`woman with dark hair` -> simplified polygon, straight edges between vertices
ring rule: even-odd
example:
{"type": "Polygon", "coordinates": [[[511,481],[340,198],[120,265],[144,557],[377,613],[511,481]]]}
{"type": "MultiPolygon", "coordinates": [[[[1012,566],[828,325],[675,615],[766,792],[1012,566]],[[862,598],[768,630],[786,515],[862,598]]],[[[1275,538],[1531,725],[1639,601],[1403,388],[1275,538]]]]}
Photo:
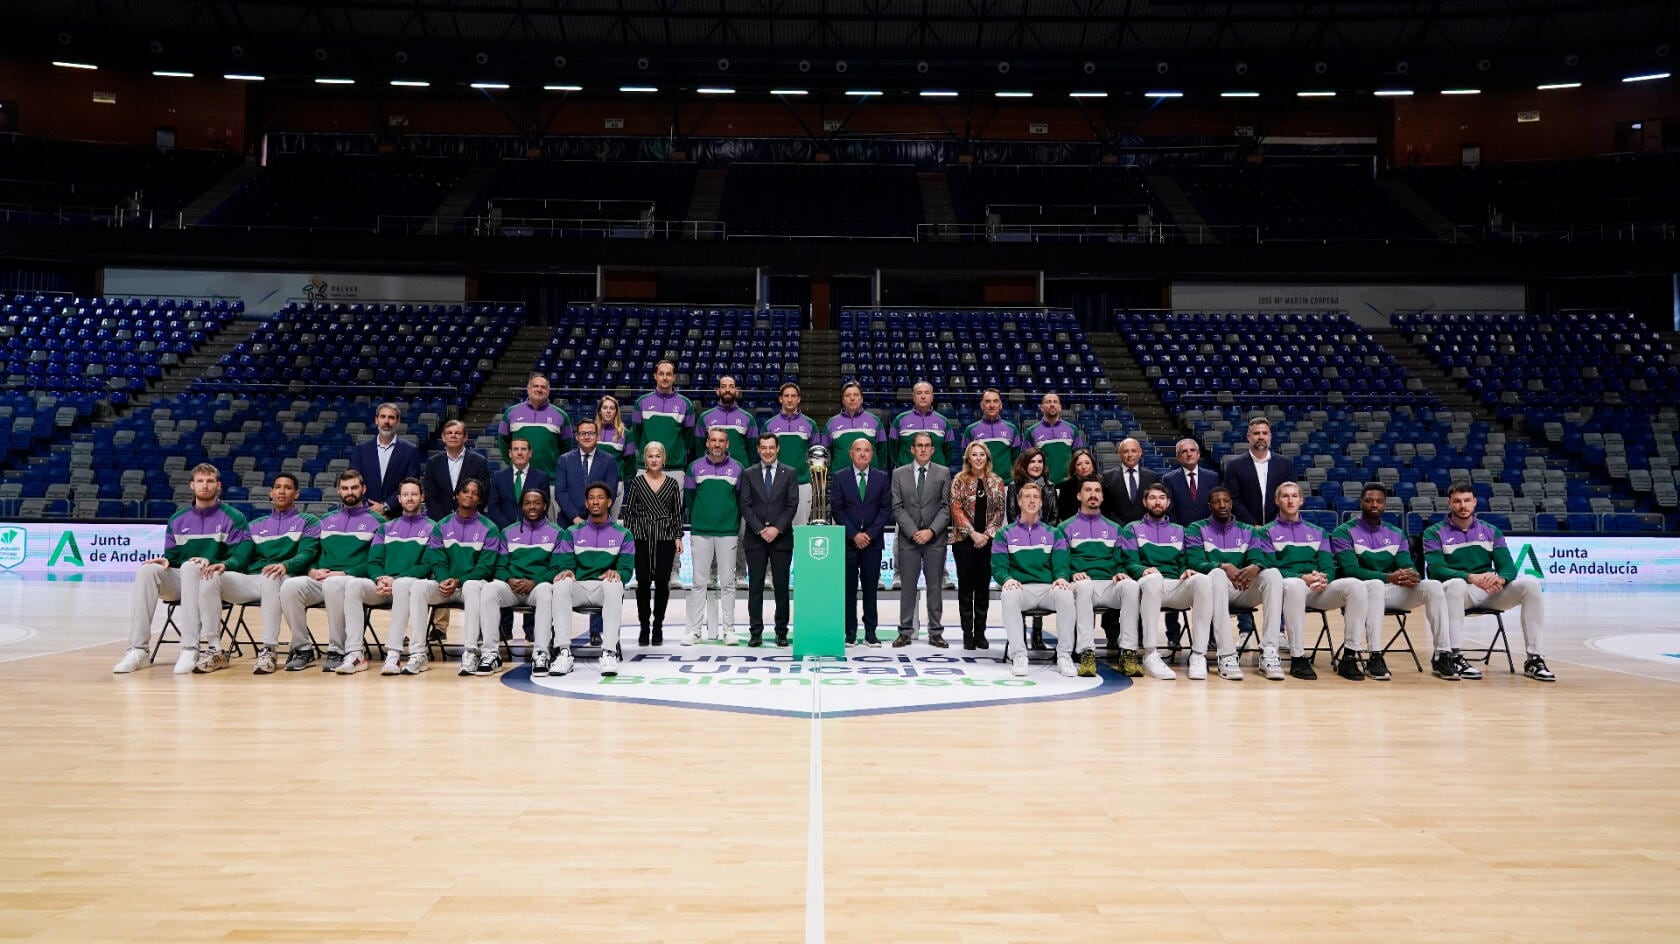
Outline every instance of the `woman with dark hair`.
{"type": "Polygon", "coordinates": [[[1080,448],[1072,452],[1069,465],[1070,475],[1057,488],[1055,521],[1068,520],[1079,512],[1079,493],[1081,484],[1085,481],[1092,480],[1101,482],[1100,471],[1094,455],[1090,449],[1080,448]]]}

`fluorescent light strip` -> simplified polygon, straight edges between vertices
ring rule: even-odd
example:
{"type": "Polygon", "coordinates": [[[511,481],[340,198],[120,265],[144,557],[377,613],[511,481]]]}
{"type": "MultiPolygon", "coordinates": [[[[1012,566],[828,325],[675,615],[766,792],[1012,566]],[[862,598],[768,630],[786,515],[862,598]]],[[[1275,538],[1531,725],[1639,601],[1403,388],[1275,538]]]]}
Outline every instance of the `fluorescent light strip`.
{"type": "Polygon", "coordinates": [[[1152,98],[1182,98],[1184,93],[1180,91],[1149,91],[1145,93],[1145,97],[1152,98]]]}
{"type": "Polygon", "coordinates": [[[1390,89],[1376,90],[1372,94],[1377,97],[1408,97],[1414,94],[1414,90],[1390,89]]]}
{"type": "Polygon", "coordinates": [[[922,97],[956,97],[959,92],[948,90],[923,90],[918,93],[922,97]]]}
{"type": "Polygon", "coordinates": [[[1536,86],[1537,90],[1557,90],[1578,88],[1581,86],[1581,82],[1565,82],[1563,83],[1557,83],[1543,84],[1536,86]]]}
{"type": "Polygon", "coordinates": [[[1481,89],[1445,89],[1439,94],[1454,96],[1477,95],[1481,94],[1481,89]]]}
{"type": "Polygon", "coordinates": [[[618,90],[622,93],[628,93],[632,94],[641,93],[654,93],[658,92],[658,87],[640,86],[621,86],[618,90]]]}
{"type": "Polygon", "coordinates": [[[1326,98],[1335,97],[1337,93],[1333,91],[1298,91],[1296,97],[1303,98],[1326,98]]]}
{"type": "Polygon", "coordinates": [[[1069,97],[1077,99],[1088,98],[1107,98],[1109,93],[1101,91],[1076,91],[1069,93],[1069,97]]]}
{"type": "Polygon", "coordinates": [[[874,96],[880,96],[884,94],[881,90],[848,90],[844,93],[849,96],[869,97],[874,96]]]}
{"type": "Polygon", "coordinates": [[[1259,98],[1261,93],[1253,91],[1228,91],[1220,93],[1222,98],[1259,98]]]}
{"type": "Polygon", "coordinates": [[[356,80],[347,78],[317,78],[313,80],[316,84],[331,85],[354,85],[356,80]]]}
{"type": "Polygon", "coordinates": [[[800,89],[772,89],[769,94],[783,96],[804,96],[808,95],[808,90],[800,89]]]}
{"type": "Polygon", "coordinates": [[[225,80],[240,81],[257,82],[266,81],[263,75],[231,73],[222,75],[225,80]]]}
{"type": "Polygon", "coordinates": [[[580,92],[584,89],[580,86],[574,85],[546,85],[542,88],[547,91],[580,92]]]}
{"type": "Polygon", "coordinates": [[[195,73],[181,71],[159,70],[155,70],[151,73],[154,77],[173,78],[193,78],[195,73]]]}
{"type": "Polygon", "coordinates": [[[98,66],[94,64],[66,61],[51,61],[53,66],[64,68],[86,70],[97,70],[98,66]]]}
{"type": "Polygon", "coordinates": [[[994,93],[994,97],[999,98],[1033,98],[1033,93],[1029,91],[999,91],[994,93]]]}
{"type": "Polygon", "coordinates": [[[696,93],[704,95],[730,95],[735,94],[736,89],[730,88],[702,87],[704,88],[697,88],[696,93]]]}
{"type": "Polygon", "coordinates": [[[1667,72],[1660,73],[1656,73],[1628,76],[1621,79],[1622,83],[1633,83],[1665,79],[1671,78],[1671,73],[1667,72]]]}
{"type": "Polygon", "coordinates": [[[430,82],[417,80],[391,80],[389,84],[395,87],[410,87],[423,88],[430,87],[430,82]]]}
{"type": "Polygon", "coordinates": [[[470,84],[470,88],[478,90],[507,90],[510,86],[505,83],[485,82],[475,82],[470,84]]]}

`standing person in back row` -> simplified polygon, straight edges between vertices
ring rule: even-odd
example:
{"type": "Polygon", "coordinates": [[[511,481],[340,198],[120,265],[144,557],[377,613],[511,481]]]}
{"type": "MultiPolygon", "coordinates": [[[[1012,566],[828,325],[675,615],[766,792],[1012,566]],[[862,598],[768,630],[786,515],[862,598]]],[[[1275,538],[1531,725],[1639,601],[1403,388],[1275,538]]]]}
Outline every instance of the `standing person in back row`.
{"type": "Polygon", "coordinates": [[[632,410],[630,438],[644,450],[647,444],[657,442],[663,447],[667,469],[681,481],[692,456],[691,445],[699,411],[690,399],[676,391],[676,366],[671,360],[660,360],[654,368],[655,390],[636,399],[632,410]]]}
{"type": "Polygon", "coordinates": [[[395,403],[378,404],[374,417],[376,438],[357,444],[349,468],[359,473],[366,484],[368,499],[373,512],[383,517],[395,517],[399,515],[397,494],[402,481],[409,477],[419,478],[422,474],[422,460],[419,450],[414,444],[398,438],[397,431],[401,421],[401,415],[395,403]]]}
{"type": "MultiPolygon", "coordinates": [[[[552,478],[558,457],[569,447],[572,434],[570,420],[566,413],[550,401],[551,388],[547,378],[539,372],[528,377],[525,399],[504,409],[497,430],[499,446],[503,460],[510,460],[509,446],[516,435],[526,440],[531,447],[531,464],[552,478]]],[[[428,501],[437,500],[443,503],[442,513],[433,517],[440,518],[451,513],[450,498],[454,493],[454,487],[434,495],[432,483],[427,483],[428,501]]]]}
{"type": "Polygon", "coordinates": [[[1014,423],[1002,418],[1002,402],[1000,390],[988,387],[982,394],[980,402],[982,418],[968,425],[964,432],[963,440],[965,444],[982,443],[988,451],[991,459],[990,467],[993,473],[1002,476],[1012,470],[1017,453],[1026,446],[1019,427],[1014,423]]]}
{"type": "MultiPolygon", "coordinates": [[[[1232,492],[1237,521],[1262,528],[1275,519],[1278,513],[1275,495],[1279,483],[1296,481],[1296,470],[1291,458],[1274,453],[1271,449],[1272,432],[1270,423],[1262,414],[1250,418],[1247,431],[1248,452],[1225,461],[1222,472],[1223,484],[1232,492]]],[[[1238,618],[1239,631],[1246,633],[1253,631],[1252,615],[1243,612],[1238,618]]]]}
{"type": "Polygon", "coordinates": [[[879,418],[864,409],[864,397],[860,386],[854,382],[846,382],[841,389],[842,411],[829,419],[825,427],[825,434],[834,455],[851,455],[852,443],[861,439],[871,442],[872,468],[886,469],[885,453],[888,448],[885,429],[879,418]]]}
{"type": "Polygon", "coordinates": [[[454,509],[451,499],[463,481],[470,479],[478,481],[481,486],[481,494],[488,494],[491,477],[488,462],[483,455],[466,447],[466,425],[459,419],[446,421],[440,435],[445,450],[428,458],[422,479],[425,496],[427,517],[435,521],[448,516],[454,509]]]}
{"type": "Polygon", "coordinates": [[[750,443],[756,443],[758,432],[756,419],[750,413],[739,406],[737,380],[727,373],[719,378],[716,390],[717,404],[701,413],[694,433],[703,449],[708,433],[715,428],[725,432],[728,442],[728,453],[731,459],[744,466],[752,461],[750,443]]]}
{"type": "Polygon", "coordinates": [[[779,390],[780,410],[763,424],[763,430],[777,436],[779,460],[795,469],[798,486],[798,507],[793,522],[794,526],[806,525],[809,519],[812,491],[807,453],[811,446],[826,445],[826,437],[822,429],[811,419],[801,412],[802,394],[798,383],[788,382],[782,384],[779,390]]]}
{"type": "Polygon", "coordinates": [[[892,644],[896,647],[908,646],[914,639],[918,576],[925,581],[928,642],[936,648],[946,648],[942,623],[943,586],[950,521],[951,471],[933,458],[936,450],[933,435],[925,430],[911,436],[910,461],[893,471],[891,479],[892,511],[896,527],[895,557],[900,583],[900,610],[898,636],[892,644]]]}
{"type": "Polygon", "coordinates": [[[1029,444],[1040,449],[1044,454],[1046,466],[1045,476],[1048,481],[1059,482],[1067,478],[1073,450],[1086,447],[1086,442],[1080,427],[1061,420],[1062,408],[1059,395],[1052,393],[1043,395],[1040,406],[1041,419],[1026,431],[1025,437],[1029,444]]]}
{"type": "Polygon", "coordinates": [[[930,383],[921,380],[912,387],[912,409],[899,413],[892,422],[890,435],[896,447],[898,465],[903,465],[913,461],[913,439],[917,433],[928,432],[933,442],[932,462],[947,467],[956,452],[958,443],[955,424],[945,416],[933,410],[934,390],[930,383]]]}

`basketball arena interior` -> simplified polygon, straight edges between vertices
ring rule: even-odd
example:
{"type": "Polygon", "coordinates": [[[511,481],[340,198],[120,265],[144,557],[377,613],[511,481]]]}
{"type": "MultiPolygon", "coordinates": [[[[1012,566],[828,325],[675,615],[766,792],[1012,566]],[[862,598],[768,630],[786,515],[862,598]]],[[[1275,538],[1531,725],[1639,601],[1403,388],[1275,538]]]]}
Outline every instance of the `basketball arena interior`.
{"type": "Polygon", "coordinates": [[[1680,152],[1680,7],[1664,0],[1176,3],[1163,0],[661,0],[14,3],[0,8],[0,852],[0,939],[8,941],[1242,942],[1673,941],[1680,909],[1680,606],[1680,152]]]}

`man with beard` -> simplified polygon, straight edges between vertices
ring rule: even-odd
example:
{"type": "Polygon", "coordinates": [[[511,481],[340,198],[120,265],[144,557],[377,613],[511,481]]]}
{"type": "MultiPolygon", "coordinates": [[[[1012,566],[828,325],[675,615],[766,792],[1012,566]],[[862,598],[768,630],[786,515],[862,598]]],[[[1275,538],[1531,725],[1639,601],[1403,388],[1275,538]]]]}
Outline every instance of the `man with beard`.
{"type": "Polygon", "coordinates": [[[422,476],[422,458],[415,444],[397,438],[397,430],[402,418],[395,403],[379,403],[374,416],[376,435],[374,439],[358,444],[354,450],[349,468],[362,475],[374,514],[382,516],[396,516],[397,492],[403,479],[422,476]]]}
{"type": "Polygon", "coordinates": [[[717,404],[700,415],[695,433],[703,449],[710,430],[719,429],[726,433],[728,445],[728,456],[743,467],[751,461],[749,443],[755,443],[758,435],[757,423],[753,416],[738,405],[738,390],[735,378],[727,374],[720,377],[716,388],[717,404]]]}
{"type": "MultiPolygon", "coordinates": [[[[1527,654],[1522,672],[1528,677],[1543,682],[1556,682],[1541,652],[1544,615],[1541,582],[1530,575],[1521,575],[1499,529],[1476,516],[1477,498],[1470,483],[1458,481],[1449,488],[1449,515],[1425,531],[1422,540],[1428,574],[1443,583],[1450,640],[1460,678],[1476,678],[1462,674],[1467,661],[1460,656],[1466,607],[1484,607],[1501,611],[1521,606],[1521,629],[1527,654]]],[[[1441,656],[1437,639],[1437,662],[1441,656]]]]}
{"type": "MultiPolygon", "coordinates": [[[[1184,530],[1167,517],[1170,499],[1164,486],[1157,482],[1148,487],[1144,494],[1145,514],[1140,520],[1123,528],[1123,544],[1132,546],[1131,573],[1139,582],[1143,658],[1139,668],[1155,679],[1170,680],[1176,677],[1160,657],[1155,639],[1163,607],[1190,608],[1192,625],[1209,610],[1209,586],[1205,577],[1189,568],[1184,530]]],[[[1138,650],[1140,640],[1134,623],[1121,628],[1123,650],[1138,650]]],[[[1200,663],[1192,656],[1187,673],[1192,680],[1206,679],[1205,657],[1200,663]]]]}
{"type": "MultiPolygon", "coordinates": [[[[291,577],[282,582],[280,595],[281,609],[290,633],[291,652],[285,670],[289,672],[303,671],[319,657],[307,623],[307,607],[323,603],[327,613],[329,640],[322,671],[335,673],[343,663],[347,642],[346,599],[355,578],[365,577],[372,541],[383,523],[366,502],[363,477],[352,469],[339,474],[336,489],[342,505],[320,521],[320,552],[314,566],[300,576],[291,577]]],[[[359,636],[363,631],[362,606],[357,603],[354,630],[359,636]]],[[[364,599],[358,588],[358,599],[371,604],[379,599],[364,599]]]]}
{"type": "MultiPolygon", "coordinates": [[[[1336,672],[1344,678],[1356,681],[1366,677],[1383,682],[1392,678],[1384,660],[1383,619],[1389,609],[1411,612],[1422,604],[1437,654],[1451,649],[1446,639],[1446,601],[1440,580],[1423,580],[1414,566],[1406,534],[1383,520],[1388,494],[1382,482],[1371,482],[1362,487],[1359,518],[1348,521],[1332,532],[1330,540],[1338,574],[1360,580],[1367,595],[1365,625],[1357,626],[1350,619],[1344,628],[1344,644],[1336,672]]],[[[1474,678],[1481,674],[1473,669],[1474,678]]]]}
{"type": "Polygon", "coordinates": [[[640,397],[635,401],[629,420],[634,431],[631,438],[643,448],[649,443],[658,442],[664,448],[667,468],[680,477],[688,464],[698,411],[694,402],[675,390],[676,368],[672,361],[662,360],[656,364],[654,372],[655,390],[640,397]]]}
{"type": "Polygon", "coordinates": [[[553,579],[561,571],[554,552],[560,543],[561,531],[548,521],[548,498],[541,490],[527,489],[520,498],[521,518],[503,530],[503,550],[497,560],[495,579],[479,591],[480,626],[499,625],[504,608],[520,605],[533,606],[537,631],[531,659],[532,675],[567,674],[573,668],[568,636],[557,654],[552,652],[554,631],[553,579]]]}
{"type": "MultiPolygon", "coordinates": [[[[407,480],[398,489],[400,516],[385,522],[374,537],[369,554],[366,577],[360,578],[347,596],[351,600],[367,598],[369,588],[377,599],[389,601],[391,608],[382,675],[421,674],[427,666],[427,637],[424,631],[428,608],[415,588],[431,574],[427,554],[435,523],[426,515],[422,481],[407,480]],[[406,668],[400,663],[406,638],[409,657],[406,668]]],[[[353,674],[366,668],[360,640],[349,641],[350,651],[338,670],[340,674],[353,674]]]]}
{"type": "Polygon", "coordinates": [[[1062,408],[1059,395],[1050,392],[1041,399],[1041,420],[1029,427],[1025,435],[1028,444],[1040,448],[1045,458],[1045,480],[1054,483],[1066,480],[1073,451],[1087,446],[1082,431],[1075,425],[1061,420],[1062,408]]]}
{"type": "Polygon", "coordinates": [[[1189,525],[1185,530],[1188,566],[1207,576],[1210,587],[1210,604],[1205,617],[1196,615],[1191,627],[1191,678],[1197,678],[1195,666],[1201,659],[1205,677],[1205,658],[1211,629],[1216,643],[1220,678],[1237,681],[1243,678],[1230,621],[1230,608],[1264,606],[1266,622],[1261,644],[1276,647],[1281,610],[1281,574],[1269,565],[1270,548],[1262,531],[1236,519],[1231,491],[1223,486],[1213,486],[1206,495],[1210,516],[1189,525]]]}
{"type": "Polygon", "coordinates": [[[682,645],[694,645],[719,633],[726,645],[735,645],[734,615],[736,591],[736,564],[741,523],[737,490],[744,470],[728,453],[728,435],[722,428],[713,428],[706,439],[706,454],[689,466],[684,505],[690,509],[692,581],[687,602],[688,628],[682,645]],[[720,613],[714,624],[708,628],[706,597],[715,564],[720,592],[720,613]]]}
{"type": "Polygon", "coordinates": [[[1125,570],[1122,549],[1123,536],[1120,525],[1102,515],[1104,490],[1100,481],[1088,480],[1081,483],[1079,493],[1080,511],[1062,523],[1061,528],[1069,547],[1071,577],[1076,609],[1076,650],[1080,657],[1078,672],[1079,676],[1096,676],[1097,670],[1094,650],[1095,606],[1103,606],[1119,613],[1118,622],[1134,626],[1138,618],[1139,585],[1125,570]]]}

